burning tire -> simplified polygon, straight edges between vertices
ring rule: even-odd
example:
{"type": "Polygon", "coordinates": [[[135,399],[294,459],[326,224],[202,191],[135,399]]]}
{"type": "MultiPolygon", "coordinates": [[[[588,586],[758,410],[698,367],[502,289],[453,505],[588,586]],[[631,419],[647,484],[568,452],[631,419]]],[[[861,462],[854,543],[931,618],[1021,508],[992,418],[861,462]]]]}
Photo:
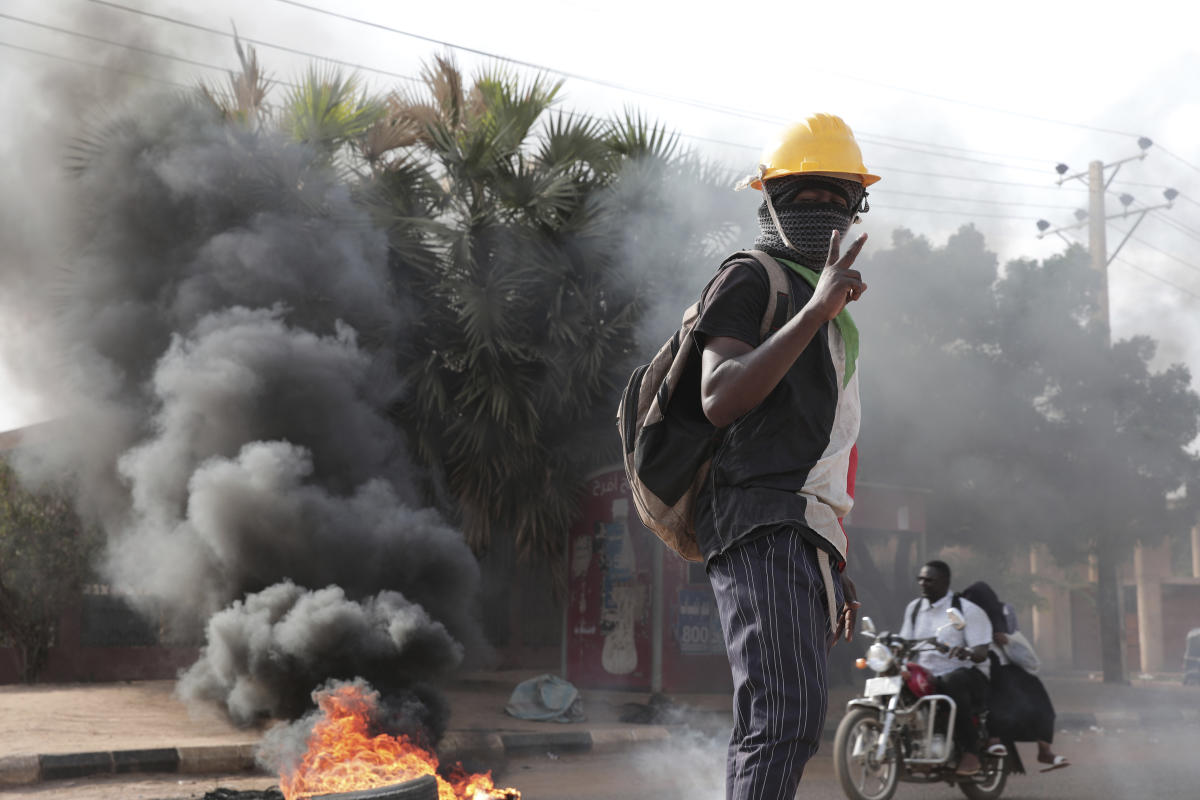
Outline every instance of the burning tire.
{"type": "Polygon", "coordinates": [[[438,800],[438,784],[435,776],[427,775],[416,779],[397,784],[369,789],[310,796],[304,800],[438,800]]]}

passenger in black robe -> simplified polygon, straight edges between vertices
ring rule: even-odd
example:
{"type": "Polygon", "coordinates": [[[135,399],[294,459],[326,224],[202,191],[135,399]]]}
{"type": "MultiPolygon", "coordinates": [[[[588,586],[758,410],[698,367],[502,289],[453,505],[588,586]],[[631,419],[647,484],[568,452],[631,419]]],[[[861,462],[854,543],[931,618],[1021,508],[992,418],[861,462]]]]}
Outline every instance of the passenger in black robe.
{"type": "Polygon", "coordinates": [[[1036,655],[1008,635],[1016,631],[1009,628],[1003,604],[988,584],[977,581],[960,594],[982,608],[993,625],[993,644],[989,656],[991,660],[988,729],[993,739],[1004,743],[1012,757],[1012,771],[1023,772],[1023,766],[1014,744],[1018,741],[1038,743],[1038,763],[1043,765],[1042,772],[1070,765],[1066,758],[1053,752],[1051,746],[1054,731],[1055,711],[1044,685],[1036,675],[1017,662],[1022,662],[1036,670],[1036,655]],[[1017,652],[1019,646],[1029,654],[1023,658],[1017,652]]]}

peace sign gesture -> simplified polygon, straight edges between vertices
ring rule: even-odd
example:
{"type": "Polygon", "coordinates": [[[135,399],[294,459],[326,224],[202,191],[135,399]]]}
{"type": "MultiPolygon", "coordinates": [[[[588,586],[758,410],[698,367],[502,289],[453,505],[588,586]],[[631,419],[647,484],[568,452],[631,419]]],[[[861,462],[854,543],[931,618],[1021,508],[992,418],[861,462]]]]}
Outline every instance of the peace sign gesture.
{"type": "Polygon", "coordinates": [[[839,314],[847,303],[858,300],[868,287],[862,280],[861,273],[852,267],[867,238],[867,233],[860,234],[850,246],[844,255],[840,254],[841,236],[839,231],[833,229],[826,265],[822,271],[813,295],[807,305],[815,311],[825,320],[831,320],[839,314]]]}

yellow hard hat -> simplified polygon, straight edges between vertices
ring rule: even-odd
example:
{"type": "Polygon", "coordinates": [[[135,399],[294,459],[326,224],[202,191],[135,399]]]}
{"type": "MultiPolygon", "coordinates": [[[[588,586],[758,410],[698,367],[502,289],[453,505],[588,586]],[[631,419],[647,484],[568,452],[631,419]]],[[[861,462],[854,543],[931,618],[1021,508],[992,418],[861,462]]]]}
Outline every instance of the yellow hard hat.
{"type": "Polygon", "coordinates": [[[830,114],[819,113],[784,129],[765,151],[761,159],[759,172],[741,183],[761,190],[761,181],[793,174],[815,173],[860,180],[865,187],[879,181],[880,177],[869,172],[863,162],[861,151],[850,128],[840,117],[830,114]]]}

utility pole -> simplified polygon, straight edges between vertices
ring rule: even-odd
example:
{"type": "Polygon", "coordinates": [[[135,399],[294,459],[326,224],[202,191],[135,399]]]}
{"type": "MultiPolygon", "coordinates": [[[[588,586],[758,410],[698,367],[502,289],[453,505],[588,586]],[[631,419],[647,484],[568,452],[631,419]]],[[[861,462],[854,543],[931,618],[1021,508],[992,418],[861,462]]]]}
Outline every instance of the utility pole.
{"type": "MultiPolygon", "coordinates": [[[[1137,142],[1141,153],[1109,164],[1097,160],[1091,161],[1086,172],[1066,175],[1070,167],[1058,163],[1059,184],[1075,179],[1084,180],[1089,190],[1088,212],[1076,211],[1077,224],[1049,230],[1050,222],[1038,219],[1039,239],[1054,233],[1070,243],[1062,232],[1087,225],[1091,267],[1099,273],[1097,305],[1095,319],[1101,332],[1103,346],[1107,352],[1111,347],[1108,280],[1108,267],[1149,211],[1171,207],[1178,193],[1173,189],[1164,190],[1165,204],[1130,211],[1134,198],[1123,193],[1119,199],[1125,210],[1109,217],[1106,212],[1105,193],[1122,165],[1130,161],[1144,159],[1152,141],[1146,137],[1140,137],[1137,142]],[[1111,255],[1107,251],[1106,223],[1111,219],[1124,218],[1138,214],[1133,225],[1111,255]],[[1111,168],[1112,172],[1106,179],[1105,172],[1111,168]]],[[[1097,608],[1100,625],[1100,650],[1104,682],[1127,684],[1124,608],[1119,577],[1120,549],[1113,532],[1099,530],[1094,547],[1097,576],[1097,608]]],[[[1139,630],[1161,630],[1161,603],[1139,602],[1139,630]],[[1142,620],[1142,615],[1158,608],[1159,618],[1142,620]]],[[[1143,599],[1142,571],[1137,572],[1139,601],[1143,599]]],[[[1108,427],[1106,422],[1097,423],[1098,427],[1108,427]]],[[[1146,648],[1146,639],[1142,636],[1142,646],[1146,648]]]]}
{"type": "Polygon", "coordinates": [[[1093,161],[1089,163],[1088,176],[1089,198],[1089,251],[1092,268],[1097,270],[1100,276],[1097,318],[1103,329],[1105,344],[1110,344],[1110,326],[1108,292],[1106,226],[1104,164],[1100,161],[1093,161]]]}
{"type": "MultiPolygon", "coordinates": [[[[1104,531],[1097,538],[1095,550],[1097,575],[1097,610],[1100,620],[1100,651],[1104,683],[1127,684],[1125,612],[1122,600],[1118,559],[1104,531]]],[[[1102,329],[1103,345],[1107,351],[1111,345],[1111,335],[1108,290],[1106,224],[1104,165],[1102,161],[1091,161],[1088,170],[1089,204],[1089,251],[1091,266],[1099,272],[1097,312],[1098,321],[1102,329]]]]}

